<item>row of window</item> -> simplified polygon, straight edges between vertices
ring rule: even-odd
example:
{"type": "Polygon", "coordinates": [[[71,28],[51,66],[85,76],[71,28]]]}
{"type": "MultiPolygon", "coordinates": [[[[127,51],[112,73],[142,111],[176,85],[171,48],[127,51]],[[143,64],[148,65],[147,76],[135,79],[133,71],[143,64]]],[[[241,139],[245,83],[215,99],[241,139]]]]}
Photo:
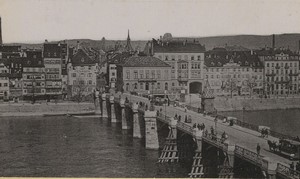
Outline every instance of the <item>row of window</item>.
{"type": "Polygon", "coordinates": [[[180,55],[177,55],[177,57],[174,56],[176,55],[172,55],[168,56],[170,55],[166,55],[163,57],[162,55],[158,55],[158,57],[159,59],[167,61],[172,60],[172,61],[184,59],[185,60],[189,60],[189,59],[193,61],[193,60],[197,60],[199,61],[201,60],[201,56],[200,55],[196,56],[192,55],[188,56],[190,55],[182,55],[184,56],[180,55]]]}
{"type": "MultiPolygon", "coordinates": [[[[133,79],[146,79],[144,78],[149,79],[161,79],[161,70],[134,70],[133,73],[133,79]]],[[[169,70],[164,70],[164,79],[168,79],[169,74],[169,70]]],[[[130,76],[131,76],[131,72],[132,71],[128,70],[126,72],[126,79],[131,79],[130,76]]]]}
{"type": "MultiPolygon", "coordinates": [[[[163,84],[162,84],[158,82],[157,83],[151,82],[153,83],[133,83],[131,88],[129,83],[126,83],[125,88],[126,91],[139,90],[160,90],[162,89],[167,90],[169,89],[169,85],[168,82],[166,82],[163,84]],[[162,86],[163,85],[165,86],[162,86]]],[[[172,83],[173,86],[176,86],[174,85],[176,84],[172,83]]]]}
{"type": "MultiPolygon", "coordinates": [[[[287,74],[291,73],[291,74],[295,72],[296,74],[298,70],[297,69],[293,69],[287,70],[288,69],[285,70],[281,69],[280,72],[277,68],[276,70],[276,74],[278,75],[283,74],[287,74]]],[[[271,70],[267,69],[266,73],[269,74],[271,72],[273,75],[274,73],[274,69],[271,70]]]]}
{"type": "MultiPolygon", "coordinates": [[[[234,78],[250,78],[250,74],[241,74],[243,75],[237,74],[232,74],[220,75],[216,74],[218,75],[210,74],[212,75],[206,75],[206,78],[214,79],[215,77],[216,79],[223,78],[227,79],[234,78]]],[[[262,79],[262,76],[259,76],[259,79],[262,79]]]]}
{"type": "Polygon", "coordinates": [[[293,81],[297,81],[297,77],[290,77],[286,76],[284,77],[280,77],[282,78],[276,77],[277,78],[271,77],[267,77],[267,82],[269,82],[274,81],[275,78],[275,81],[293,81]]]}
{"type": "Polygon", "coordinates": [[[73,78],[78,77],[92,77],[92,73],[84,74],[86,73],[75,74],[77,73],[72,73],[72,77],[75,77],[73,78]]]}
{"type": "MultiPolygon", "coordinates": [[[[93,81],[91,80],[83,81],[85,80],[78,80],[80,81],[74,80],[73,83],[73,85],[93,85],[93,81]]],[[[94,83],[95,85],[95,82],[94,83]]]]}
{"type": "Polygon", "coordinates": [[[8,83],[0,83],[0,87],[8,87],[8,83]]]}
{"type": "Polygon", "coordinates": [[[298,67],[298,63],[296,62],[266,62],[266,66],[269,67],[273,67],[277,66],[284,67],[285,66],[291,67],[295,66],[293,67],[298,67]]]}
{"type": "MultiPolygon", "coordinates": [[[[247,71],[248,73],[249,69],[249,68],[206,68],[206,72],[245,72],[247,71]]],[[[257,69],[258,72],[262,72],[262,69],[257,69]]]]}

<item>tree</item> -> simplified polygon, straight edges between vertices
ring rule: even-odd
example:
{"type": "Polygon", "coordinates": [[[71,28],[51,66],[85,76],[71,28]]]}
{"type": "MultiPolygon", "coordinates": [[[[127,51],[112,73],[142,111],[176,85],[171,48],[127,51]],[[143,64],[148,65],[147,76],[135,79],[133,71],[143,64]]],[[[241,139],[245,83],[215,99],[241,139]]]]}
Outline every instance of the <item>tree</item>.
{"type": "Polygon", "coordinates": [[[225,80],[227,81],[222,81],[221,89],[224,91],[225,90],[231,91],[230,92],[231,99],[233,96],[233,92],[237,91],[238,93],[239,91],[239,87],[238,82],[234,79],[230,78],[232,79],[225,80]]]}
{"type": "Polygon", "coordinates": [[[256,82],[255,78],[252,77],[251,79],[251,77],[247,79],[246,84],[250,91],[250,97],[251,97],[253,92],[253,88],[256,86],[256,82]]]}
{"type": "Polygon", "coordinates": [[[88,86],[83,78],[78,77],[78,78],[75,79],[77,80],[73,82],[75,82],[73,86],[72,96],[73,96],[75,100],[79,103],[82,101],[84,96],[85,96],[85,92],[88,86]]]}

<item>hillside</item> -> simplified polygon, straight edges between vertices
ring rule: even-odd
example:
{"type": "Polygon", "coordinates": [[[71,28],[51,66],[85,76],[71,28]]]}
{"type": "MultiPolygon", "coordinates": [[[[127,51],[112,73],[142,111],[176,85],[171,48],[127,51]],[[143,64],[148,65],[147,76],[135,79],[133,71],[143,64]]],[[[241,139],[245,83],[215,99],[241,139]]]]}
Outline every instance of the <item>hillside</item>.
{"type": "MultiPolygon", "coordinates": [[[[258,49],[267,46],[272,47],[272,36],[270,35],[265,36],[255,35],[237,35],[235,36],[226,36],[204,37],[175,37],[175,39],[186,40],[198,40],[200,43],[205,45],[207,50],[209,50],[217,46],[234,45],[240,45],[250,49],[258,49]]],[[[275,35],[276,43],[275,41],[276,47],[289,47],[290,49],[295,51],[299,49],[299,45],[300,35],[299,33],[295,34],[285,34],[275,35]]],[[[103,43],[101,40],[79,39],[71,39],[66,41],[69,45],[76,46],[78,40],[82,46],[91,47],[98,49],[103,48],[103,43]]],[[[133,41],[131,42],[134,49],[144,50],[145,44],[148,42],[145,40],[138,41],[133,41]]],[[[118,40],[106,40],[105,43],[106,49],[110,49],[114,47],[117,41],[118,40]]],[[[25,44],[19,43],[23,48],[40,48],[43,44],[25,44]]],[[[126,42],[124,39],[123,41],[118,41],[125,46],[126,42]]]]}

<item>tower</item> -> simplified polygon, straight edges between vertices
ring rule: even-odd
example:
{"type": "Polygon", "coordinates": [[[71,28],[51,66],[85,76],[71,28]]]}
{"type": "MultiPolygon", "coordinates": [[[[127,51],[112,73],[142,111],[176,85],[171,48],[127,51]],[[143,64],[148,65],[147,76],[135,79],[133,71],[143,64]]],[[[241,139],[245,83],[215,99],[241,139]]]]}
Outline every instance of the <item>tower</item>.
{"type": "Polygon", "coordinates": [[[272,48],[274,51],[275,47],[275,34],[273,34],[272,37],[272,48]]]}
{"type": "Polygon", "coordinates": [[[0,17],[0,45],[4,44],[3,43],[2,38],[2,32],[1,19],[1,15],[0,17]]]}
{"type": "Polygon", "coordinates": [[[201,97],[201,106],[202,110],[208,113],[213,113],[215,112],[214,103],[214,95],[213,90],[212,90],[208,80],[206,80],[203,91],[201,97]]]}
{"type": "Polygon", "coordinates": [[[130,34],[129,36],[129,31],[128,29],[128,34],[126,46],[125,47],[126,51],[130,51],[128,52],[133,51],[133,49],[131,45],[130,34]]]}

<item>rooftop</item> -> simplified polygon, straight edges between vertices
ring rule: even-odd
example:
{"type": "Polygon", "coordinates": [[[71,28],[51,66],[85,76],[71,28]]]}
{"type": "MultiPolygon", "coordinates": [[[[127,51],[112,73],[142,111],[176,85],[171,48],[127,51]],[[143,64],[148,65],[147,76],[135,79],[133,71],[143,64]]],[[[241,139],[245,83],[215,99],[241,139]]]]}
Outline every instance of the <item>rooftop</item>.
{"type": "Polygon", "coordinates": [[[197,42],[179,41],[168,41],[166,42],[153,39],[152,41],[153,45],[153,49],[154,53],[201,53],[205,52],[205,46],[204,46],[197,42]]]}
{"type": "Polygon", "coordinates": [[[97,61],[91,58],[84,50],[80,49],[78,49],[77,53],[71,58],[71,62],[73,66],[79,66],[90,65],[94,65],[98,62],[97,61]]]}
{"type": "Polygon", "coordinates": [[[131,56],[133,57],[129,57],[122,66],[125,67],[169,67],[171,66],[161,60],[155,57],[147,56],[131,56]]]}

